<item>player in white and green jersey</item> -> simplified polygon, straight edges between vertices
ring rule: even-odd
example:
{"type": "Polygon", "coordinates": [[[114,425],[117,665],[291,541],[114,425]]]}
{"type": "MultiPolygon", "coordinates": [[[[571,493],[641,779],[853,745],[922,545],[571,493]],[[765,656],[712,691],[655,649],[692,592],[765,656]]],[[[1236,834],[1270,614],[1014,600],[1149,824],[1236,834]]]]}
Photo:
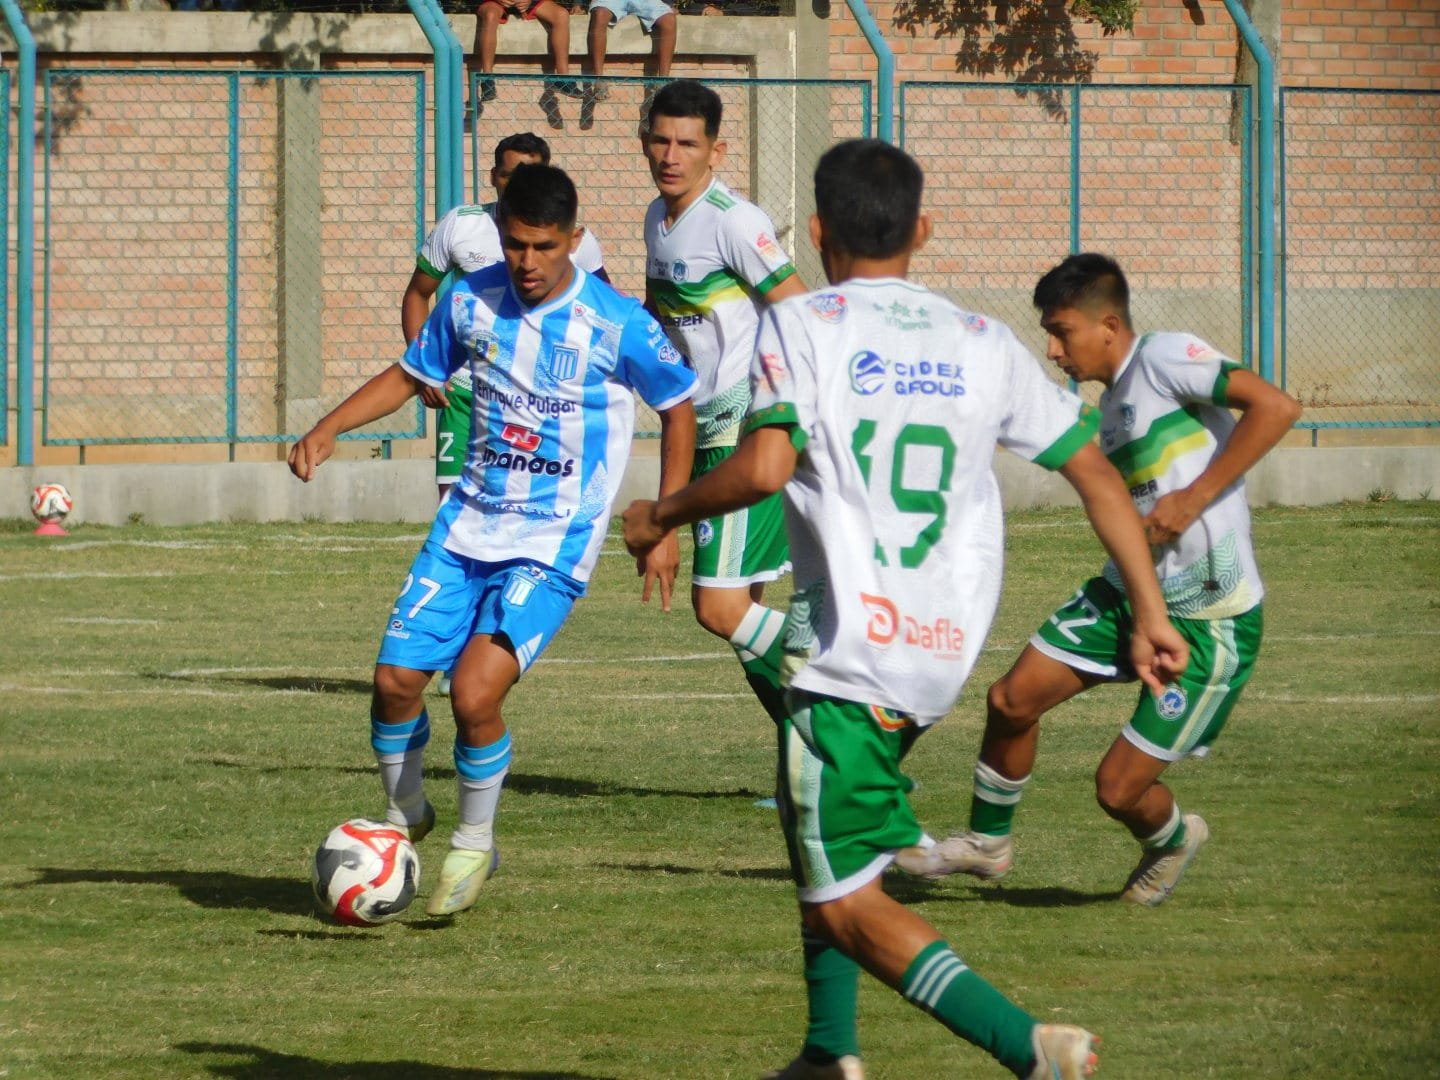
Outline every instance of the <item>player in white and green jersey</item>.
{"type": "MultiPolygon", "coordinates": [[[[458,205],[442,215],[425,239],[417,255],[415,268],[402,299],[402,327],[407,343],[414,340],[430,312],[430,301],[448,275],[469,273],[503,261],[499,229],[495,217],[496,203],[458,205]]],[[[436,421],[436,479],[441,500],[462,474],[471,433],[472,387],[468,370],[460,369],[442,389],[425,387],[421,396],[425,405],[438,410],[436,421]]],[[[511,174],[522,164],[550,164],[550,147],[544,139],[530,132],[509,135],[496,143],[490,180],[498,198],[502,196],[511,174]]],[[[570,259],[576,266],[608,283],[601,248],[593,232],[578,226],[579,241],[570,259]]]]}
{"type": "Polygon", "coordinates": [[[911,254],[928,237],[929,221],[920,214],[921,170],[906,153],[878,140],[857,140],[832,147],[816,166],[813,235],[833,287],[779,303],[763,316],[751,373],[753,401],[736,454],[684,489],[654,503],[636,502],[624,514],[627,545],[639,556],[677,525],[743,506],[783,488],[797,591],[783,637],[789,681],[780,735],[777,797],[801,911],[810,1027],[800,1056],[776,1075],[786,1080],[849,1080],[863,1075],[856,1031],[856,997],[861,966],[1014,1072],[1032,1080],[1078,1079],[1095,1067],[1094,1036],[1078,1027],[1041,1024],[965,966],[930,923],[883,892],[879,878],[897,852],[921,839],[899,763],[916,725],[932,724],[951,709],[984,643],[997,600],[1002,558],[1002,510],[992,464],[996,443],[1065,476],[1074,485],[1134,600],[1135,626],[1129,659],[1156,686],[1185,665],[1186,645],[1169,624],[1139,517],[1120,478],[1091,440],[1096,417],[1073,393],[1049,380],[1008,328],[905,280],[911,254]]]}
{"type": "MultiPolygon", "coordinates": [[[[767,305],[805,292],[791,259],[776,241],[774,225],[763,210],[732,192],[713,173],[724,156],[725,144],[719,137],[722,105],[718,94],[696,81],[680,79],[661,88],[650,107],[642,143],[659,195],[648,208],[645,222],[647,304],[698,375],[695,476],[703,475],[733,453],[749,401],[749,370],[760,311],[767,305]]],[[[789,567],[780,502],[778,498],[695,524],[691,599],[700,624],[735,647],[749,683],[773,719],[781,715],[778,663],[782,614],[761,604],[765,584],[782,576],[789,567]]]]}
{"type": "MultiPolygon", "coordinates": [[[[1208,752],[1253,671],[1261,640],[1263,587],[1254,556],[1243,476],[1290,428],[1299,414],[1297,402],[1190,333],[1135,334],[1130,319],[1128,286],[1119,265],[1104,255],[1084,252],[1066,259],[1042,278],[1033,293],[1052,360],[1075,381],[1102,381],[1100,446],[1122,474],[1145,525],[1171,619],[1190,644],[1190,666],[1158,695],[1142,690],[1131,718],[1096,770],[1097,796],[1104,811],[1127,827],[1142,846],[1140,861],[1125,886],[1124,898],[1150,907],[1166,900],[1210,832],[1202,817],[1183,813],[1160,776],[1171,762],[1208,752]]],[[[901,858],[902,867],[931,877],[959,871],[993,879],[1010,869],[1012,821],[1036,755],[1039,719],[1047,710],[1099,683],[1133,679],[1126,655],[1132,602],[1112,563],[1042,624],[1009,673],[990,689],[985,734],[975,771],[970,831],[901,858]]]]}

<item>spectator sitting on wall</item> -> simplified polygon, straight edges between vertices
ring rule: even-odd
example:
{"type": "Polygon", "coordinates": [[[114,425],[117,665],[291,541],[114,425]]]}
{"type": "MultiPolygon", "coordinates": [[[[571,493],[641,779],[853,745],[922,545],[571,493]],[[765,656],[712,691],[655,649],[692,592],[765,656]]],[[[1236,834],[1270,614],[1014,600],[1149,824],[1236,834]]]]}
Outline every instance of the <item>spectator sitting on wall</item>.
{"type": "MultiPolygon", "coordinates": [[[[644,32],[651,37],[651,58],[649,74],[663,77],[669,74],[675,48],[677,32],[677,18],[674,9],[662,0],[591,0],[587,39],[590,74],[603,76],[609,28],[629,14],[637,16],[644,32]]],[[[603,101],[610,95],[603,83],[591,81],[585,90],[590,101],[603,101]]]]}
{"type": "MultiPolygon", "coordinates": [[[[495,99],[497,92],[495,79],[488,77],[494,68],[499,25],[513,15],[540,22],[546,29],[549,53],[541,68],[548,74],[564,76],[569,72],[569,10],[554,0],[482,0],[477,10],[475,36],[470,66],[481,73],[479,97],[467,111],[467,117],[481,115],[484,102],[495,99]]],[[[566,79],[551,84],[548,80],[539,101],[551,126],[557,128],[564,126],[555,99],[556,90],[571,97],[581,97],[581,88],[573,81],[566,79]]]]}

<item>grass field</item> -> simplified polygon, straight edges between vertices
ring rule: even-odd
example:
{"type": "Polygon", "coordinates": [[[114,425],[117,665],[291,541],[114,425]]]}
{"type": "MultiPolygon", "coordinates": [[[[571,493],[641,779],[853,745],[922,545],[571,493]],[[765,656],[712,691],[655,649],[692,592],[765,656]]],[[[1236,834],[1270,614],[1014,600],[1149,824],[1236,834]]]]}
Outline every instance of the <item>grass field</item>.
{"type": "MultiPolygon", "coordinates": [[[[683,603],[668,617],[638,606],[633,567],[613,541],[589,597],[510,701],[516,755],[497,829],[505,863],[474,911],[452,921],[415,915],[375,931],[334,927],[312,913],[308,856],[333,823],[383,809],[367,738],[369,670],[382,621],[420,536],[417,526],[333,525],[77,528],[68,540],[41,541],[16,521],[0,529],[0,1074],[9,1078],[222,1077],[249,1080],[756,1077],[798,1050],[805,1017],[794,906],[773,814],[754,805],[771,790],[771,726],[749,696],[732,657],[697,628],[683,603]]],[[[1114,900],[1136,856],[1132,843],[1094,807],[1090,774],[1130,707],[1132,689],[1107,687],[1053,714],[1017,825],[1017,866],[1002,884],[888,882],[944,932],[967,962],[1042,1018],[1087,1024],[1104,1036],[1104,1078],[1435,1077],[1440,1068],[1440,503],[1375,503],[1257,513],[1256,540],[1270,592],[1262,663],[1214,756],[1171,771],[1181,805],[1206,815],[1214,837],[1170,904],[1139,911],[1114,900]]],[[[987,652],[956,712],[911,755],[918,813],[938,833],[964,824],[985,686],[1005,669],[1031,628],[1099,565],[1098,548],[1076,512],[1013,515],[1006,592],[987,652]]],[[[1003,1077],[1003,1071],[872,980],[862,987],[862,1040],[871,1078],[1003,1077]]],[[[434,694],[427,787],[443,826],[420,847],[427,893],[455,810],[448,703],[434,694]]]]}

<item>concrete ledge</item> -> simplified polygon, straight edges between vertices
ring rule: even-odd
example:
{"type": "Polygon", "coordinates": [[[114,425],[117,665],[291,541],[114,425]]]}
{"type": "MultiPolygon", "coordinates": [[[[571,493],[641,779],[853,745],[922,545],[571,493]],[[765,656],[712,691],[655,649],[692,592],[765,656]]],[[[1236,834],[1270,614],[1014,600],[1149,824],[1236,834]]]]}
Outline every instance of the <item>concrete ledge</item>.
{"type": "MultiPolygon", "coordinates": [[[[26,518],[30,489],[42,482],[64,483],[76,501],[72,522],[122,526],[135,516],[151,524],[173,525],[234,521],[428,521],[436,508],[432,461],[328,461],[308,486],[293,479],[284,463],[152,464],[18,467],[0,470],[0,518],[26,518]]],[[[1363,500],[1378,490],[1403,499],[1440,498],[1440,446],[1356,448],[1282,448],[1269,455],[1249,474],[1248,489],[1252,505],[1315,505],[1363,500]]],[[[995,466],[1007,507],[1014,509],[1079,504],[1065,480],[1000,451],[995,466]]],[[[658,481],[658,459],[645,447],[633,457],[622,482],[617,508],[635,498],[653,497],[658,481]]]]}

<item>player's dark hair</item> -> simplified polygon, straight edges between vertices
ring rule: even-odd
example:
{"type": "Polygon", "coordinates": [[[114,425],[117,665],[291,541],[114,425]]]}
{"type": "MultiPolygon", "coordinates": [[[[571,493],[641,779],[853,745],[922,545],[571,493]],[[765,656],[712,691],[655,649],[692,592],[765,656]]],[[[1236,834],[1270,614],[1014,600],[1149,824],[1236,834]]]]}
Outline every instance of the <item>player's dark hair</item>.
{"type": "Polygon", "coordinates": [[[564,230],[573,229],[577,218],[578,196],[572,180],[559,167],[526,162],[515,169],[496,207],[496,220],[502,223],[511,218],[532,226],[555,225],[564,230]]]}
{"type": "Polygon", "coordinates": [[[1073,308],[1092,313],[1103,309],[1117,314],[1127,328],[1131,326],[1129,306],[1129,287],[1123,272],[1115,260],[1101,253],[1086,252],[1071,255],[1041,277],[1033,292],[1033,304],[1042,314],[1062,308],[1073,308]]]}
{"type": "Polygon", "coordinates": [[[920,212],[923,176],[920,166],[906,152],[878,139],[855,139],[839,143],[821,156],[815,170],[814,183],[817,212],[823,224],[827,245],[836,251],[867,258],[884,258],[904,252],[912,242],[920,212]]]}
{"type": "Polygon", "coordinates": [[[704,132],[709,139],[716,139],[719,134],[723,108],[719,94],[696,80],[682,80],[667,83],[656,93],[647,115],[647,128],[653,127],[654,119],[658,116],[677,118],[701,118],[704,122],[704,132]]]}
{"type": "Polygon", "coordinates": [[[496,168],[502,167],[504,154],[510,152],[527,156],[538,156],[540,164],[549,165],[551,154],[549,144],[545,139],[531,132],[522,132],[505,137],[496,144],[494,150],[494,164],[496,168]]]}

